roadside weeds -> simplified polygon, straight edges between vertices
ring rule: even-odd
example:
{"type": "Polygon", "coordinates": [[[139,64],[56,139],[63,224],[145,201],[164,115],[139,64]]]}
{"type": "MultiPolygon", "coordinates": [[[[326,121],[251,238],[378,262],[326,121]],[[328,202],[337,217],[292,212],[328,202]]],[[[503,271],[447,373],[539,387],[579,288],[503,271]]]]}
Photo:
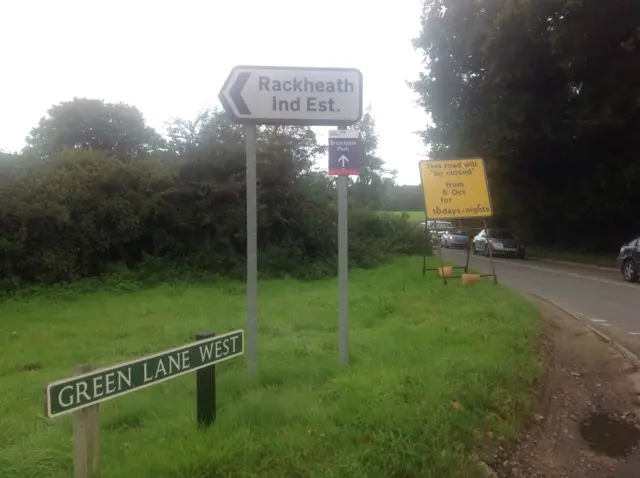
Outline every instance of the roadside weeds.
{"type": "MultiPolygon", "coordinates": [[[[288,279],[260,281],[260,375],[251,379],[240,359],[217,366],[218,415],[215,426],[204,433],[195,426],[195,377],[187,375],[105,403],[101,410],[101,460],[103,477],[178,478],[238,476],[328,478],[384,476],[432,478],[477,477],[476,463],[470,456],[490,435],[512,438],[520,431],[530,413],[529,385],[539,371],[536,355],[537,309],[514,292],[486,281],[468,288],[453,280],[445,288],[434,273],[422,277],[420,257],[403,257],[381,268],[353,272],[350,277],[350,365],[344,368],[337,360],[336,310],[337,294],[335,279],[307,282],[288,279]]],[[[0,415],[4,421],[0,437],[0,477],[5,478],[39,477],[56,478],[71,474],[71,424],[68,416],[49,421],[42,416],[42,385],[65,376],[79,363],[90,362],[98,366],[110,365],[192,341],[194,331],[208,329],[219,333],[244,326],[245,300],[242,282],[222,280],[213,283],[171,283],[129,292],[94,291],[55,301],[44,297],[0,303],[0,348],[7,359],[0,362],[0,415]]]]}

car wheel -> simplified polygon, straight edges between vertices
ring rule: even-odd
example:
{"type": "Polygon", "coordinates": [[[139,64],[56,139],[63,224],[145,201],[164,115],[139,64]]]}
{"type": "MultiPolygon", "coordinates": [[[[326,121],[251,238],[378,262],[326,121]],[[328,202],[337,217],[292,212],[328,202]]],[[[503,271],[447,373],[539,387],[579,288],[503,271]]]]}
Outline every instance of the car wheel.
{"type": "Polygon", "coordinates": [[[632,259],[628,259],[624,261],[622,268],[622,274],[624,279],[628,282],[637,282],[639,278],[637,268],[635,263],[632,259]]]}

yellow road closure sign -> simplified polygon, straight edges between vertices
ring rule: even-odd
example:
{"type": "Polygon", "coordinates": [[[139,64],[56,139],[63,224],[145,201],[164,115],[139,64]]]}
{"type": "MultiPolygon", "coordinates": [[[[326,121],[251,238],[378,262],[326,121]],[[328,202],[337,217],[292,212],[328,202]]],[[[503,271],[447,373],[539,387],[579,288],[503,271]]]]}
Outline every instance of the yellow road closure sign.
{"type": "Polygon", "coordinates": [[[427,218],[432,219],[444,218],[448,219],[489,217],[493,214],[489,193],[484,161],[478,157],[470,159],[442,160],[426,160],[419,163],[425,203],[427,218]]]}

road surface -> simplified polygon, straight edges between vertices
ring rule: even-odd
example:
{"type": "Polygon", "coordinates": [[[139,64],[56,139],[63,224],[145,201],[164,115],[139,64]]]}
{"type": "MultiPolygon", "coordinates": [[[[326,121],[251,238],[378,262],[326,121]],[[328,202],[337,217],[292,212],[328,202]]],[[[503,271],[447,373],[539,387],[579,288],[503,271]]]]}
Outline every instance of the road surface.
{"type": "MultiPolygon", "coordinates": [[[[624,282],[619,271],[588,266],[560,264],[528,259],[524,261],[516,259],[495,258],[494,261],[499,283],[519,291],[537,295],[559,306],[571,314],[587,322],[616,339],[636,354],[640,356],[640,285],[624,282]]],[[[490,263],[487,257],[470,255],[469,269],[484,273],[491,273],[490,263]]],[[[466,258],[466,251],[443,249],[443,260],[458,265],[464,265],[466,258]]],[[[490,277],[482,280],[492,280],[490,277]]]]}

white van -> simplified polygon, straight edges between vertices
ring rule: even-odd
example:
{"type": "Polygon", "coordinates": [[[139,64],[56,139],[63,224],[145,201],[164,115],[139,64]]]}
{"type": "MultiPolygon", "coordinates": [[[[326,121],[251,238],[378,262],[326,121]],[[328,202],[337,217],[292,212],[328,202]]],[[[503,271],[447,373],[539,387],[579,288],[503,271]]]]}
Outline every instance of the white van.
{"type": "Polygon", "coordinates": [[[440,234],[444,232],[447,228],[449,228],[454,227],[452,223],[448,221],[428,220],[426,224],[427,229],[431,230],[436,231],[440,234]]]}
{"type": "Polygon", "coordinates": [[[426,223],[422,222],[419,227],[425,228],[425,232],[429,234],[431,241],[435,244],[440,244],[440,238],[448,228],[452,228],[453,224],[448,221],[432,220],[428,220],[426,223]]]}

